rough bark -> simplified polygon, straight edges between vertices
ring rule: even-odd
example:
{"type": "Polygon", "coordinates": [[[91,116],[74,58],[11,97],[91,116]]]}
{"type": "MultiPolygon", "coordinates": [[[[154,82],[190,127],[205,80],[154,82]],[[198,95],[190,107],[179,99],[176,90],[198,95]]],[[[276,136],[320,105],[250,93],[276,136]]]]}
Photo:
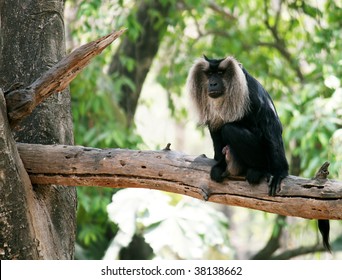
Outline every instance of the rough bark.
{"type": "MultiPolygon", "coordinates": [[[[15,84],[25,87],[37,79],[40,75],[65,56],[64,25],[63,16],[64,0],[48,1],[14,0],[2,0],[0,4],[1,18],[0,63],[0,87],[6,89],[11,88],[15,84]]],[[[6,232],[2,240],[18,237],[28,232],[28,228],[20,226],[20,214],[36,210],[38,214],[32,218],[37,219],[34,228],[40,232],[44,231],[44,239],[37,235],[36,242],[41,245],[39,258],[50,259],[72,259],[74,255],[76,202],[76,189],[60,186],[52,186],[48,189],[34,186],[34,205],[22,204],[22,194],[25,190],[19,190],[14,194],[9,186],[4,184],[2,198],[7,199],[12,196],[12,206],[16,205],[17,221],[13,219],[16,231],[6,232]]],[[[23,142],[49,144],[59,143],[73,144],[72,123],[70,108],[70,98],[68,90],[64,90],[63,92],[53,95],[35,109],[33,113],[21,122],[14,133],[15,140],[23,142]]],[[[23,254],[19,252],[17,258],[30,258],[28,254],[23,254]]],[[[6,215],[1,218],[2,222],[6,221],[6,215]]],[[[5,255],[4,258],[11,258],[11,255],[5,255]]],[[[26,244],[17,244],[23,248],[26,244]]],[[[32,253],[32,259],[38,256],[32,253]]]]}
{"type": "MultiPolygon", "coordinates": [[[[214,161],[203,156],[198,157],[190,156],[168,150],[158,151],[139,151],[115,149],[99,149],[77,146],[55,145],[31,145],[18,143],[19,152],[32,182],[42,184],[56,184],[90,186],[100,186],[118,188],[130,187],[155,189],[177,193],[224,204],[245,207],[283,215],[317,219],[342,219],[342,182],[324,179],[308,179],[290,176],[283,180],[280,189],[275,197],[268,196],[268,187],[266,181],[253,187],[243,180],[227,180],[222,184],[211,181],[209,177],[209,171],[214,161]]],[[[50,189],[46,185],[43,189],[50,189]]]]}
{"type": "Polygon", "coordinates": [[[39,259],[39,245],[35,228],[32,208],[33,196],[32,186],[18,153],[15,142],[12,137],[11,131],[7,119],[6,105],[2,90],[0,88],[0,259],[39,259]]]}

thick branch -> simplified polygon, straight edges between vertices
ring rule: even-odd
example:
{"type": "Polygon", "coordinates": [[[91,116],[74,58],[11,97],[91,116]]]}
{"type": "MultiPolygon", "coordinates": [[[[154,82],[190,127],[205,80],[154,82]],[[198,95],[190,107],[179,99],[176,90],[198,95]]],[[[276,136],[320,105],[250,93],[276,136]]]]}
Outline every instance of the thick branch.
{"type": "Polygon", "coordinates": [[[52,94],[64,90],[77,75],[81,71],[86,67],[92,58],[101,53],[104,49],[126,31],[124,29],[117,32],[113,32],[97,40],[84,45],[75,50],[52,67],[33,83],[27,87],[22,89],[17,89],[7,92],[5,96],[7,105],[7,108],[10,125],[13,127],[21,120],[30,114],[36,106],[52,94]]]}
{"type": "Polygon", "coordinates": [[[91,186],[100,186],[116,188],[125,188],[129,187],[154,189],[183,194],[201,199],[209,197],[209,201],[230,205],[239,206],[275,213],[286,216],[296,216],[305,218],[324,219],[342,219],[342,182],[324,179],[308,179],[290,176],[283,180],[280,190],[275,197],[268,196],[268,189],[266,181],[253,187],[243,180],[225,180],[222,184],[211,181],[209,177],[209,171],[214,161],[203,156],[195,157],[167,150],[159,151],[139,151],[116,149],[97,149],[78,146],[18,144],[18,150],[33,184],[51,184],[91,186]]]}

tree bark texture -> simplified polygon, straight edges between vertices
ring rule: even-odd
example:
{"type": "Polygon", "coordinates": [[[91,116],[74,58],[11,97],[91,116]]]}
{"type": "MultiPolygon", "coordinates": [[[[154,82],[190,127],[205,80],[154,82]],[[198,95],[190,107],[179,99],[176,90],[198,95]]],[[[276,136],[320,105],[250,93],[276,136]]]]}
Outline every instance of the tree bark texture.
{"type": "Polygon", "coordinates": [[[126,84],[122,86],[120,93],[120,106],[126,112],[128,127],[132,124],[143,84],[152,64],[154,58],[157,53],[162,37],[165,32],[168,25],[167,20],[167,16],[171,9],[171,5],[165,1],[157,0],[158,1],[145,0],[143,1],[138,1],[137,10],[132,10],[133,16],[135,16],[141,30],[137,38],[133,40],[133,38],[125,37],[120,45],[118,50],[113,57],[109,70],[109,74],[116,74],[122,77],[127,77],[132,81],[134,88],[126,84]],[[132,70],[122,60],[126,57],[135,62],[132,70]]]}
{"type": "MultiPolygon", "coordinates": [[[[64,23],[63,19],[64,1],[1,0],[0,5],[1,28],[0,53],[0,87],[6,90],[15,87],[25,88],[65,56],[64,23]]],[[[72,188],[54,185],[47,189],[33,186],[33,204],[22,204],[22,195],[26,189],[18,190],[14,193],[9,185],[2,185],[2,199],[7,199],[11,196],[13,205],[16,205],[17,217],[15,230],[11,232],[5,231],[1,237],[1,241],[25,235],[30,230],[20,224],[22,214],[27,212],[36,211],[34,217],[38,231],[44,231],[44,238],[37,235],[35,242],[41,245],[39,258],[48,259],[72,259],[74,255],[74,248],[76,225],[76,189],[72,188]]],[[[51,144],[73,144],[72,122],[70,106],[70,97],[68,89],[52,96],[35,108],[32,114],[22,121],[14,132],[15,141],[30,143],[51,144]]],[[[37,255],[22,254],[18,251],[17,258],[36,258],[37,255]]],[[[9,214],[2,211],[1,221],[5,223],[9,214]]],[[[27,243],[22,243],[17,246],[25,247],[27,243]]],[[[4,258],[11,258],[13,255],[5,255],[4,258]]],[[[6,165],[5,172],[9,172],[6,165]]]]}
{"type": "Polygon", "coordinates": [[[37,236],[34,214],[35,207],[31,207],[34,201],[34,194],[32,189],[32,185],[20,158],[14,141],[11,132],[7,119],[6,105],[2,90],[0,88],[0,259],[39,259],[39,244],[37,236]]]}
{"type": "MultiPolygon", "coordinates": [[[[324,179],[308,179],[292,176],[285,178],[282,183],[280,188],[275,197],[268,196],[268,187],[266,182],[253,186],[249,185],[245,180],[225,180],[223,184],[211,181],[209,177],[210,169],[214,161],[203,156],[196,157],[183,154],[165,149],[161,151],[140,151],[116,149],[99,149],[77,146],[55,145],[34,145],[18,143],[18,150],[32,182],[46,185],[55,184],[90,186],[98,186],[120,188],[143,188],[154,189],[177,193],[224,204],[245,207],[288,216],[319,219],[342,219],[342,182],[324,179]]],[[[45,190],[51,186],[44,186],[45,190]]]]}

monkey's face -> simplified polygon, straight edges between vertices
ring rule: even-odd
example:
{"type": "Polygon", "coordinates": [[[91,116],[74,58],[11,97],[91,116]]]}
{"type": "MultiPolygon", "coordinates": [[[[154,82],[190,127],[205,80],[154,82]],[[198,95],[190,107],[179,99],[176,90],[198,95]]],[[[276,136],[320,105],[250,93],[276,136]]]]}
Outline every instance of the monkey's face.
{"type": "Polygon", "coordinates": [[[207,80],[207,94],[212,98],[217,98],[223,95],[225,91],[225,86],[223,77],[225,70],[225,69],[219,67],[220,63],[224,60],[222,59],[208,59],[205,55],[204,58],[205,62],[205,67],[204,72],[206,76],[207,80]]]}
{"type": "Polygon", "coordinates": [[[223,75],[223,71],[219,70],[220,71],[209,71],[206,73],[208,80],[208,93],[209,97],[213,98],[217,98],[223,95],[224,93],[224,85],[222,77],[223,75]]]}
{"type": "Polygon", "coordinates": [[[241,64],[232,57],[228,57],[224,59],[209,59],[205,57],[198,60],[191,69],[188,77],[187,84],[190,94],[199,114],[200,119],[200,123],[209,125],[212,128],[217,128],[225,123],[234,121],[242,118],[249,109],[249,95],[246,77],[242,69],[241,64]]]}
{"type": "Polygon", "coordinates": [[[210,98],[217,98],[221,96],[226,93],[226,91],[229,86],[230,81],[233,81],[237,71],[241,71],[241,64],[237,62],[237,61],[230,57],[225,59],[208,59],[205,55],[204,58],[207,63],[208,63],[205,71],[208,81],[207,92],[210,98]]]}

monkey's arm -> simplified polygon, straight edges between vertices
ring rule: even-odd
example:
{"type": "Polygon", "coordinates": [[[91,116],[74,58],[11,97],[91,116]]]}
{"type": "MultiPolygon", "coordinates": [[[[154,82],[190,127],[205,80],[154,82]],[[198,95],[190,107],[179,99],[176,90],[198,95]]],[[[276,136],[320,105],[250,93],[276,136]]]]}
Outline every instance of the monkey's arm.
{"type": "Polygon", "coordinates": [[[289,167],[286,159],[284,146],[282,138],[282,129],[280,121],[274,110],[271,107],[266,109],[265,118],[266,119],[262,121],[268,125],[263,126],[263,130],[266,140],[266,144],[268,159],[270,167],[270,173],[268,177],[269,187],[269,195],[274,196],[276,192],[279,187],[282,180],[288,175],[288,171],[289,167]]]}
{"type": "Polygon", "coordinates": [[[270,142],[270,146],[269,149],[273,151],[270,154],[270,173],[268,177],[269,189],[269,195],[271,196],[275,196],[276,192],[280,186],[281,181],[286,177],[288,176],[288,164],[286,160],[285,155],[284,149],[282,143],[282,141],[277,142],[279,143],[270,142]]]}
{"type": "Polygon", "coordinates": [[[262,133],[264,140],[265,153],[267,156],[269,174],[267,175],[269,184],[269,195],[274,196],[281,183],[282,179],[288,175],[288,164],[285,156],[285,152],[282,137],[282,126],[272,100],[267,91],[263,88],[261,84],[246,72],[245,72],[248,83],[249,91],[254,93],[250,95],[252,99],[252,103],[255,104],[258,109],[257,113],[255,117],[257,125],[262,133]]]}

